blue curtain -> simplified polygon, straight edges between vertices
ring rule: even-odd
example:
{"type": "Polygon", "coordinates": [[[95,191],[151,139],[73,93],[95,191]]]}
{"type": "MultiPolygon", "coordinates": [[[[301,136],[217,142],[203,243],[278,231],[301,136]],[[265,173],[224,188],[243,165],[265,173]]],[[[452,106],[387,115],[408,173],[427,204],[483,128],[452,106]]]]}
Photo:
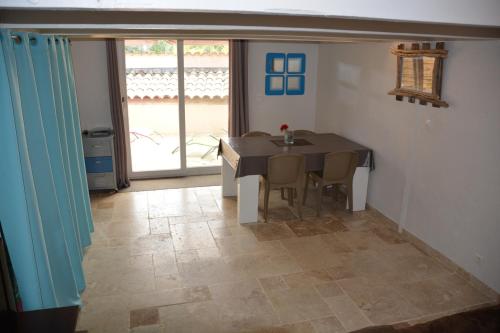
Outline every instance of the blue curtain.
{"type": "Polygon", "coordinates": [[[69,42],[66,38],[28,33],[22,33],[0,30],[0,181],[2,185],[0,192],[0,222],[3,229],[18,285],[23,308],[29,310],[75,305],[80,304],[80,293],[86,288],[82,265],[84,249],[91,241],[90,234],[93,230],[92,219],[84,166],[83,154],[69,42]]]}

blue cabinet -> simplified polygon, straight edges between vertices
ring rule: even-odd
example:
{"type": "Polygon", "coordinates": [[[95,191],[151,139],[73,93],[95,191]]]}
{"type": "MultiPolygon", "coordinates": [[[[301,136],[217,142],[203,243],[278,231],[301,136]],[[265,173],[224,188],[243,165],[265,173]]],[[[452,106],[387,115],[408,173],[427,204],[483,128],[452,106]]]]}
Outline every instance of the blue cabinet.
{"type": "Polygon", "coordinates": [[[85,157],[86,172],[89,173],[100,173],[113,172],[113,161],[111,156],[105,156],[101,157],[85,157]]]}
{"type": "Polygon", "coordinates": [[[84,134],[83,141],[84,151],[88,185],[90,190],[117,189],[116,180],[114,154],[114,136],[110,135],[103,137],[91,137],[84,134]]]}

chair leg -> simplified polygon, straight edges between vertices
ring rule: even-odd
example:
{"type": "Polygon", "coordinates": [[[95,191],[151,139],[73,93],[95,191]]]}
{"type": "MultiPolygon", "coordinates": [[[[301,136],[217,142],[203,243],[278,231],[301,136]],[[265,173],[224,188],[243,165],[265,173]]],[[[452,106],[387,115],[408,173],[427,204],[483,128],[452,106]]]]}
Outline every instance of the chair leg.
{"type": "Polygon", "coordinates": [[[332,187],[332,206],[334,209],[338,198],[338,184],[333,184],[332,187]]]}
{"type": "Polygon", "coordinates": [[[288,198],[288,204],[293,207],[294,203],[294,199],[293,188],[288,188],[287,190],[288,194],[287,192],[288,198]]]}
{"type": "Polygon", "coordinates": [[[303,202],[302,195],[302,191],[298,189],[296,189],[297,195],[297,210],[299,217],[300,220],[302,220],[302,200],[303,202]]]}
{"type": "Polygon", "coordinates": [[[317,197],[317,215],[319,218],[320,214],[322,201],[322,197],[323,187],[321,182],[318,182],[317,197]]]}
{"type": "Polygon", "coordinates": [[[350,183],[348,183],[346,187],[347,187],[348,204],[349,210],[352,214],[353,210],[353,186],[351,181],[350,183]]]}
{"type": "Polygon", "coordinates": [[[306,174],[304,188],[302,203],[304,206],[306,203],[307,194],[309,182],[309,175],[307,172],[306,174]]]}
{"type": "Polygon", "coordinates": [[[285,197],[285,190],[284,192],[285,189],[284,188],[280,188],[281,192],[281,199],[283,200],[287,199],[285,197]]]}
{"type": "Polygon", "coordinates": [[[268,208],[269,202],[270,186],[268,182],[266,182],[265,185],[264,203],[264,221],[267,222],[268,218],[268,208]]]}

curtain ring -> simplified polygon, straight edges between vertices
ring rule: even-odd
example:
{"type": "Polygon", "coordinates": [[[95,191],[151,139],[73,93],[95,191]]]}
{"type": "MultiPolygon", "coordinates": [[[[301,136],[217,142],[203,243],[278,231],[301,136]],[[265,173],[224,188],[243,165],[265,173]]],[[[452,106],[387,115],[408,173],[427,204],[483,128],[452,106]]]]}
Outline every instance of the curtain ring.
{"type": "Polygon", "coordinates": [[[31,45],[37,45],[37,39],[34,37],[30,37],[29,40],[31,45]]]}
{"type": "Polygon", "coordinates": [[[18,35],[11,35],[11,39],[13,39],[14,40],[16,44],[20,44],[22,42],[22,38],[18,35]]]}

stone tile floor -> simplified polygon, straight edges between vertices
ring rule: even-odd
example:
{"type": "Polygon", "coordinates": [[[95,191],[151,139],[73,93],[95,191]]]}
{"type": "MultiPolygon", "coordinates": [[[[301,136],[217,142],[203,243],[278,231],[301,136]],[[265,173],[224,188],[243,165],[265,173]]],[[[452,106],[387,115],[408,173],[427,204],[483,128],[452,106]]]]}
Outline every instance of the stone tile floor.
{"type": "Polygon", "coordinates": [[[300,222],[285,201],[280,200],[278,190],[271,195],[269,222],[240,225],[236,222],[236,198],[221,198],[221,187],[208,187],[94,195],[91,200],[95,224],[93,243],[88,249],[84,261],[88,289],[82,295],[83,303],[77,330],[92,332],[322,332],[346,332],[372,325],[414,323],[475,307],[493,303],[494,299],[481,293],[454,272],[404,240],[378,212],[371,210],[350,214],[341,209],[346,204],[337,196],[324,198],[322,218],[316,218],[314,195],[309,195],[309,202],[304,209],[304,219],[300,222]]]}

